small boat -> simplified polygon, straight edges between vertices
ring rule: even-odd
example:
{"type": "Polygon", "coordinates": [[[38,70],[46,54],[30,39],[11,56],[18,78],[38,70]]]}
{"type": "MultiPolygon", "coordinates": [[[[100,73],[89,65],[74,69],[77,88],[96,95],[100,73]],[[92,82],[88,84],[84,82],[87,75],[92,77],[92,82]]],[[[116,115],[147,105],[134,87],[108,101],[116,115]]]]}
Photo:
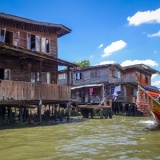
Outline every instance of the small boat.
{"type": "Polygon", "coordinates": [[[143,88],[148,92],[146,93],[148,93],[155,98],[158,98],[160,94],[160,92],[158,88],[154,86],[147,86],[143,88]]]}
{"type": "Polygon", "coordinates": [[[155,119],[156,119],[159,124],[160,122],[160,92],[157,87],[151,86],[143,87],[139,85],[138,84],[137,99],[136,101],[137,109],[145,115],[147,115],[152,114],[155,119]]]}

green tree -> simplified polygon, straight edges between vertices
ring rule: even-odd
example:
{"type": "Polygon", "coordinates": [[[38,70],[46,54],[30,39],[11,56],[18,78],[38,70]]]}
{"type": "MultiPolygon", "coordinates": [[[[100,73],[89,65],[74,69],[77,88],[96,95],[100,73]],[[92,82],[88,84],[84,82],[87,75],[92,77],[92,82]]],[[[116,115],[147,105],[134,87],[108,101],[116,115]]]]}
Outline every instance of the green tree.
{"type": "Polygon", "coordinates": [[[90,66],[90,61],[88,60],[84,60],[86,59],[83,60],[79,62],[72,62],[75,64],[79,66],[80,67],[86,67],[90,66]]]}

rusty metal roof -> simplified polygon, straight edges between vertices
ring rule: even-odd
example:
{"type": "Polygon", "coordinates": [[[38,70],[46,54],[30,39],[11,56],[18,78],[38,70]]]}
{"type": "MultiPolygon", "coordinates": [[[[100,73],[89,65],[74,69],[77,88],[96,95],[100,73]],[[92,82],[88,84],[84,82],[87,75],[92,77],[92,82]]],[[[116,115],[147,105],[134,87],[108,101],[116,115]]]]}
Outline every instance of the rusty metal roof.
{"type": "Polygon", "coordinates": [[[155,73],[160,74],[160,72],[159,71],[152,68],[144,64],[136,64],[134,65],[125,66],[123,67],[125,71],[126,70],[133,69],[134,68],[142,71],[149,72],[151,74],[157,74],[155,73]]]}

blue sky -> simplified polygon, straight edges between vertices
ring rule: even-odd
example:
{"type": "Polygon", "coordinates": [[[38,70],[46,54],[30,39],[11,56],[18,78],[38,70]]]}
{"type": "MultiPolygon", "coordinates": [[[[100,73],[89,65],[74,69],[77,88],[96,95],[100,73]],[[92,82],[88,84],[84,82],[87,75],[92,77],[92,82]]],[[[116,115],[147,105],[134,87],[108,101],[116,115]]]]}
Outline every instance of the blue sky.
{"type": "MultiPolygon", "coordinates": [[[[31,19],[39,21],[62,24],[71,29],[71,33],[59,38],[58,43],[58,50],[59,58],[72,62],[75,61],[80,61],[86,59],[91,61],[91,65],[110,63],[120,63],[122,66],[127,65],[143,63],[155,69],[160,71],[160,4],[160,0],[0,0],[0,12],[11,14],[31,19]]],[[[160,76],[154,75],[152,78],[152,84],[160,88],[160,76]]]]}

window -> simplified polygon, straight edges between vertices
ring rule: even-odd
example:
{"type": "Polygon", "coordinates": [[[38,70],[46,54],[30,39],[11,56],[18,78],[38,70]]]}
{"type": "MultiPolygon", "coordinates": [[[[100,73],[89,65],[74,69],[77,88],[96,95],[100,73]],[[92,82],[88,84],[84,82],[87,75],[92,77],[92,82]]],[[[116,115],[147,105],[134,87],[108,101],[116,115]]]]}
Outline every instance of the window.
{"type": "Polygon", "coordinates": [[[49,53],[49,41],[50,40],[46,39],[46,53],[49,53]]]}
{"type": "Polygon", "coordinates": [[[31,46],[30,46],[32,51],[35,51],[36,49],[35,36],[36,35],[31,35],[31,39],[30,37],[31,43],[30,41],[31,46]]]}
{"type": "Polygon", "coordinates": [[[12,44],[16,46],[20,46],[19,45],[20,32],[17,32],[13,33],[15,32],[6,31],[6,29],[0,29],[0,41],[3,42],[10,44],[12,44]]]}
{"type": "Polygon", "coordinates": [[[27,49],[34,51],[40,52],[40,51],[45,53],[49,53],[49,39],[48,39],[44,37],[40,38],[40,36],[29,34],[27,36],[27,49]]]}
{"type": "Polygon", "coordinates": [[[10,73],[11,73],[10,69],[4,69],[0,68],[0,79],[9,80],[10,80],[10,73]]]}
{"type": "Polygon", "coordinates": [[[31,82],[34,83],[38,81],[39,81],[39,72],[31,72],[31,82]]]}
{"type": "Polygon", "coordinates": [[[17,46],[21,45],[19,44],[20,42],[19,38],[20,40],[20,32],[15,32],[14,35],[14,40],[13,44],[16,46],[17,46]]]}
{"type": "Polygon", "coordinates": [[[31,38],[29,34],[27,36],[27,49],[29,49],[30,51],[31,47],[31,38]]]}
{"type": "Polygon", "coordinates": [[[38,36],[36,36],[36,51],[38,51],[39,53],[40,49],[40,37],[38,36]]]}
{"type": "Polygon", "coordinates": [[[47,39],[43,37],[41,39],[41,51],[45,53],[49,53],[49,39],[47,39]]]}
{"type": "Polygon", "coordinates": [[[75,73],[75,80],[83,79],[82,78],[82,73],[75,73]]]}
{"type": "Polygon", "coordinates": [[[113,72],[113,77],[117,78],[121,78],[121,74],[119,70],[118,72],[117,70],[113,72]]]}
{"type": "Polygon", "coordinates": [[[5,36],[6,30],[4,29],[0,29],[0,42],[5,42],[5,36]]]}
{"type": "Polygon", "coordinates": [[[10,69],[5,69],[4,72],[4,79],[6,80],[10,80],[10,69]]]}
{"type": "Polygon", "coordinates": [[[35,35],[30,34],[32,35],[28,34],[27,37],[27,49],[34,51],[40,51],[40,37],[35,35]]]}
{"type": "MultiPolygon", "coordinates": [[[[50,72],[42,72],[41,74],[41,78],[42,82],[47,83],[49,84],[50,82],[50,72]]],[[[34,83],[40,80],[40,76],[39,72],[31,72],[31,82],[34,83]]]]}
{"type": "Polygon", "coordinates": [[[90,72],[90,77],[92,78],[96,78],[100,77],[100,73],[99,70],[95,70],[90,72]]]}
{"type": "Polygon", "coordinates": [[[31,83],[37,82],[36,81],[36,73],[35,72],[31,72],[31,83]]]}
{"type": "Polygon", "coordinates": [[[13,44],[13,33],[14,32],[6,31],[5,38],[4,42],[9,44],[13,44]]]}
{"type": "Polygon", "coordinates": [[[42,72],[42,82],[46,83],[50,83],[50,73],[48,72],[42,72]]]}
{"type": "Polygon", "coordinates": [[[64,73],[60,74],[59,75],[59,80],[66,79],[66,74],[64,73]]]}

